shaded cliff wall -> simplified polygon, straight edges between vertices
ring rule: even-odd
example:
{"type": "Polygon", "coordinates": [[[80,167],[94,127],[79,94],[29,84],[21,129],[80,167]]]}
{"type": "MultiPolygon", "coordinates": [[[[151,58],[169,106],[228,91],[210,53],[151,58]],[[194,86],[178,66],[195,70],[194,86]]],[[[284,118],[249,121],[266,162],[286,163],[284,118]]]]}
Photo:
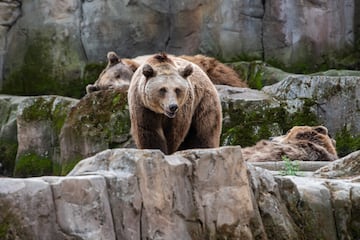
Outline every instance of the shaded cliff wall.
{"type": "Polygon", "coordinates": [[[358,61],[354,52],[359,33],[358,3],[353,0],[333,0],[329,1],[309,0],[296,3],[288,1],[273,1],[251,0],[232,1],[186,0],[182,1],[134,0],[119,1],[113,0],[85,1],[77,0],[47,1],[14,1],[0,1],[0,90],[6,93],[19,94],[49,94],[54,93],[73,96],[71,88],[79,89],[89,81],[96,81],[96,75],[88,77],[88,73],[92,68],[89,63],[104,61],[107,52],[114,49],[121,57],[131,57],[161,51],[165,51],[176,54],[190,54],[201,53],[216,57],[224,61],[260,59],[281,67],[298,71],[309,71],[329,67],[358,68],[358,61]]]}

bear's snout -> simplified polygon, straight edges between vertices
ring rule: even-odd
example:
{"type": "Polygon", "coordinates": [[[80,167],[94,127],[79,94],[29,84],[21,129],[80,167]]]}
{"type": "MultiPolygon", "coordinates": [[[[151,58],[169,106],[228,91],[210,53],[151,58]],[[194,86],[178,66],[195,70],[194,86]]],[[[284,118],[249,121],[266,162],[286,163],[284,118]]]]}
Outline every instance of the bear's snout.
{"type": "Polygon", "coordinates": [[[176,116],[176,112],[177,112],[179,108],[177,104],[172,104],[168,105],[168,106],[165,111],[165,115],[170,118],[174,118],[176,116]]]}
{"type": "Polygon", "coordinates": [[[178,109],[178,105],[176,104],[170,104],[169,107],[170,112],[176,112],[178,109]]]}

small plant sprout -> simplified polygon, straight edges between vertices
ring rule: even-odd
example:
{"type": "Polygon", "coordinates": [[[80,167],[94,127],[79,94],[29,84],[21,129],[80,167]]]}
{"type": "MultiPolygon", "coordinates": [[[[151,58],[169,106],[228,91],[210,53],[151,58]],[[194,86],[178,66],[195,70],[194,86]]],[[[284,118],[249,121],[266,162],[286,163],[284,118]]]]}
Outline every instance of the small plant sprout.
{"type": "Polygon", "coordinates": [[[281,170],[281,175],[286,176],[284,175],[289,175],[294,176],[298,175],[299,169],[299,165],[298,161],[292,161],[286,156],[282,156],[282,161],[283,159],[284,165],[282,172],[281,170]]]}

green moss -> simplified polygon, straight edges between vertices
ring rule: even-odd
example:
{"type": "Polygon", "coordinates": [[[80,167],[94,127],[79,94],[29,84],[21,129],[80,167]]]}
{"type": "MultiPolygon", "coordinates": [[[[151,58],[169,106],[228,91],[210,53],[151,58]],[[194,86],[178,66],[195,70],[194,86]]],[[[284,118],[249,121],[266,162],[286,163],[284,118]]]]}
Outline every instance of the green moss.
{"type": "Polygon", "coordinates": [[[86,87],[87,84],[91,84],[95,82],[102,71],[106,66],[106,63],[89,63],[85,66],[84,71],[83,82],[86,87]]]}
{"type": "Polygon", "coordinates": [[[59,163],[55,162],[53,162],[52,167],[52,175],[55,176],[61,176],[62,174],[62,167],[59,163]]]}
{"type": "Polygon", "coordinates": [[[269,108],[265,106],[257,107],[259,106],[237,106],[236,108],[231,104],[229,104],[228,108],[223,108],[224,116],[228,116],[228,119],[223,124],[222,134],[221,139],[222,145],[240,145],[244,147],[247,146],[254,145],[258,141],[262,139],[266,139],[270,137],[275,130],[280,126],[284,126],[284,117],[285,112],[283,108],[269,108]],[[248,110],[252,108],[252,111],[248,110]]]}
{"type": "Polygon", "coordinates": [[[66,163],[62,165],[61,170],[61,175],[64,176],[68,174],[76,165],[78,162],[82,160],[82,157],[79,157],[73,160],[71,160],[66,163]]]}
{"type": "Polygon", "coordinates": [[[10,142],[2,140],[0,142],[0,162],[2,166],[1,167],[0,175],[8,176],[12,176],[15,164],[15,160],[17,152],[17,148],[18,146],[17,142],[10,142]]]}
{"type": "Polygon", "coordinates": [[[304,102],[302,109],[299,110],[292,114],[288,115],[287,120],[286,126],[287,130],[295,126],[307,125],[312,126],[320,125],[320,121],[318,119],[316,115],[312,110],[312,107],[316,104],[315,100],[309,99],[305,99],[304,102]]]}
{"type": "Polygon", "coordinates": [[[55,79],[51,76],[53,67],[51,61],[48,60],[51,59],[50,52],[51,46],[50,42],[43,38],[40,37],[30,42],[24,57],[24,62],[20,68],[13,70],[9,76],[5,79],[3,88],[3,92],[12,94],[17,95],[26,94],[31,95],[35,95],[46,94],[51,93],[51,89],[56,89],[56,83],[55,79]]]}
{"type": "Polygon", "coordinates": [[[80,101],[76,108],[71,111],[68,118],[68,124],[82,136],[94,136],[103,133],[103,136],[97,136],[102,137],[108,140],[123,134],[129,133],[130,127],[130,122],[129,113],[127,105],[127,94],[116,90],[108,90],[106,91],[99,91],[87,96],[80,101]]]}
{"type": "Polygon", "coordinates": [[[84,59],[82,60],[78,50],[70,38],[59,41],[54,40],[52,31],[54,29],[49,29],[48,33],[33,33],[36,37],[29,38],[26,47],[23,61],[17,65],[11,67],[9,74],[5,76],[3,87],[1,93],[16,95],[48,95],[52,94],[79,98],[85,95],[85,88],[88,83],[94,83],[104,66],[103,62],[98,64],[92,63],[85,65],[84,59]]]}
{"type": "Polygon", "coordinates": [[[232,103],[227,106],[223,106],[223,114],[225,118],[223,122],[223,126],[221,138],[221,145],[239,145],[243,147],[250,146],[263,139],[267,139],[275,134],[284,134],[295,125],[319,125],[319,121],[317,118],[316,114],[311,111],[311,107],[315,104],[314,101],[309,100],[305,100],[303,108],[296,112],[291,114],[286,111],[284,106],[272,107],[264,105],[260,106],[248,106],[244,105],[235,107],[232,103]]]}
{"type": "Polygon", "coordinates": [[[262,87],[271,85],[276,83],[286,78],[290,74],[279,69],[272,67],[268,64],[261,61],[253,61],[251,62],[240,62],[232,63],[231,66],[238,72],[242,79],[246,81],[250,88],[257,89],[261,89],[262,87]]]}
{"type": "Polygon", "coordinates": [[[69,109],[69,105],[72,103],[69,101],[60,101],[59,103],[55,105],[55,107],[52,111],[51,119],[53,124],[53,126],[57,134],[60,135],[61,130],[65,122],[69,109]]]}
{"type": "Polygon", "coordinates": [[[335,137],[336,143],[336,147],[338,154],[339,158],[345,156],[350,153],[355,151],[360,150],[360,135],[354,135],[344,127],[338,133],[337,132],[335,137]]]}
{"type": "Polygon", "coordinates": [[[249,87],[251,88],[260,90],[264,85],[263,84],[263,78],[264,72],[260,70],[263,67],[256,62],[251,62],[249,65],[249,72],[247,80],[249,87]]]}
{"type": "Polygon", "coordinates": [[[15,177],[30,177],[37,176],[52,175],[53,173],[52,165],[52,161],[46,157],[37,155],[36,153],[28,153],[21,156],[20,156],[15,165],[14,174],[15,177]]]}
{"type": "Polygon", "coordinates": [[[43,120],[47,120],[51,119],[51,112],[52,106],[54,99],[51,99],[51,101],[48,101],[41,97],[35,99],[33,103],[23,109],[23,119],[28,122],[32,121],[43,120]]]}
{"type": "Polygon", "coordinates": [[[0,199],[2,199],[0,203],[0,239],[4,240],[23,239],[32,239],[32,235],[29,231],[25,229],[24,224],[21,223],[20,217],[15,214],[16,213],[11,212],[13,208],[11,206],[12,204],[3,199],[0,193],[0,199]]]}

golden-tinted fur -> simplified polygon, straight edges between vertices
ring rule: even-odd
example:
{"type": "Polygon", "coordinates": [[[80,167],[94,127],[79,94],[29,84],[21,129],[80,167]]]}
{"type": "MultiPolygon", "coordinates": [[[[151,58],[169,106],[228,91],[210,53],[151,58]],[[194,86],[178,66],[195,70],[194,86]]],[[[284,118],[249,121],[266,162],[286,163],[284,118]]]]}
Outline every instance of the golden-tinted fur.
{"type": "Polygon", "coordinates": [[[131,123],[131,130],[133,138],[138,148],[143,149],[159,149],[166,154],[170,154],[178,150],[193,148],[211,148],[219,146],[222,120],[222,115],[220,101],[215,88],[205,73],[196,65],[186,60],[176,57],[163,54],[158,54],[149,58],[145,63],[141,65],[133,75],[128,93],[128,98],[131,123]],[[173,105],[177,108],[172,109],[173,105]]]}
{"type": "Polygon", "coordinates": [[[295,126],[285,135],[274,138],[270,141],[263,140],[259,142],[254,146],[243,148],[242,152],[244,160],[251,162],[272,161],[281,161],[283,156],[287,156],[291,160],[316,161],[332,161],[338,159],[337,153],[335,147],[335,141],[328,135],[328,131],[326,127],[322,126],[310,127],[312,126],[295,126]]]}

